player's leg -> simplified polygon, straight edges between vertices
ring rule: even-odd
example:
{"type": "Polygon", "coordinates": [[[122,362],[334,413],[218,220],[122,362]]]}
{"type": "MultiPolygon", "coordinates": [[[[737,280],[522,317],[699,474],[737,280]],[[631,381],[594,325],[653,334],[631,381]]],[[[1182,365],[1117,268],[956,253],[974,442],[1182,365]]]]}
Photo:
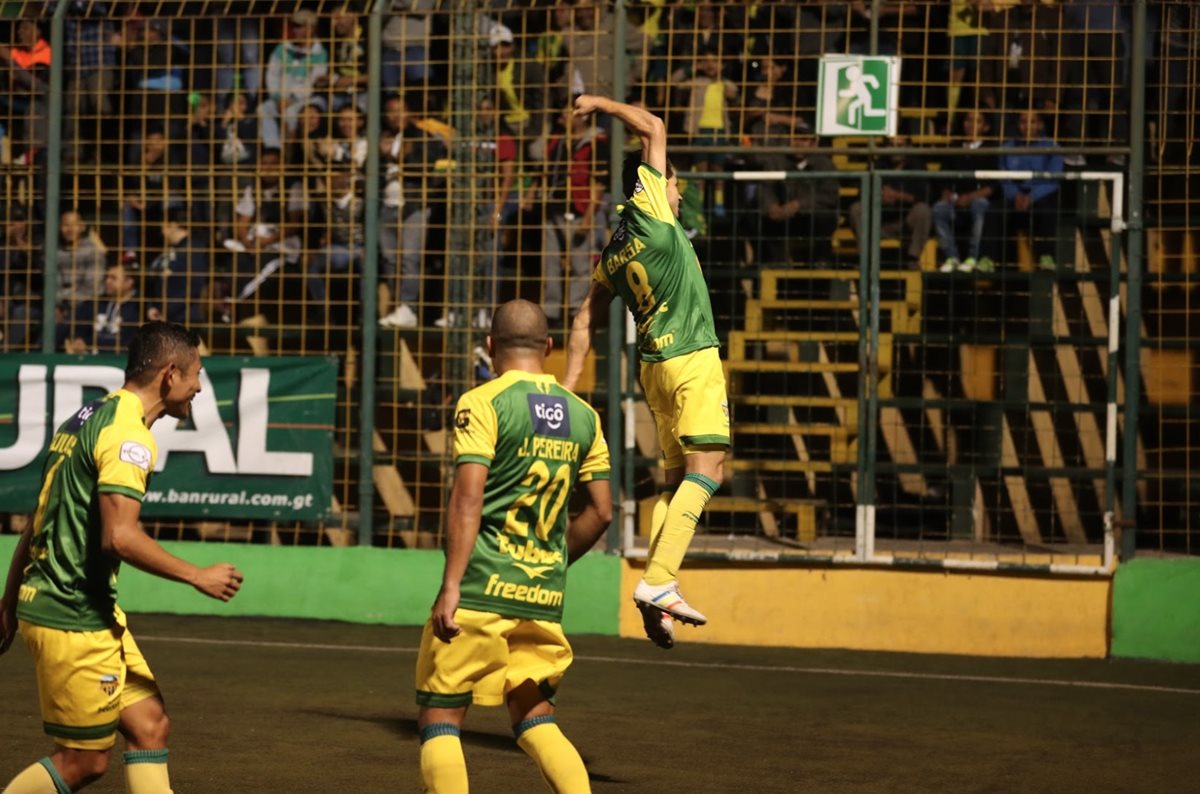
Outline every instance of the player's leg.
{"type": "Polygon", "coordinates": [[[64,792],[80,789],[101,777],[106,771],[117,728],[117,721],[105,717],[118,709],[120,683],[123,677],[119,640],[109,631],[80,632],[64,631],[20,621],[21,634],[34,659],[44,728],[57,744],[54,753],[21,771],[4,790],[5,794],[26,794],[64,792]]]}
{"type": "Polygon", "coordinates": [[[23,769],[3,790],[3,794],[64,794],[81,789],[103,776],[107,769],[111,750],[87,750],[57,745],[54,753],[23,769]]]}
{"type": "Polygon", "coordinates": [[[519,623],[508,637],[509,658],[506,674],[506,700],[517,744],[534,760],[551,790],[559,794],[578,794],[591,791],[586,768],[577,750],[558,727],[553,700],[556,690],[573,658],[572,651],[559,623],[527,620],[519,623]]]}
{"type": "Polygon", "coordinates": [[[469,789],[465,758],[461,744],[461,728],[468,706],[453,708],[424,706],[419,709],[418,726],[420,741],[420,766],[424,791],[440,794],[465,794],[469,789]]]}
{"type": "MultiPolygon", "coordinates": [[[[635,591],[635,601],[657,608],[680,620],[699,625],[706,622],[704,615],[687,604],[680,594],[677,583],[678,571],[692,538],[700,515],[723,479],[725,451],[729,443],[729,420],[723,373],[717,349],[709,348],[652,366],[659,369],[657,376],[646,380],[666,381],[655,390],[671,399],[675,418],[673,430],[681,450],[685,473],[668,506],[664,526],[655,543],[643,580],[635,591]]],[[[675,460],[667,460],[668,469],[678,465],[675,460]]]]}
{"type": "Polygon", "coordinates": [[[505,633],[519,622],[486,612],[460,608],[454,614],[462,632],[449,643],[436,639],[429,623],[424,627],[415,672],[416,701],[419,707],[418,726],[420,733],[420,767],[425,791],[443,793],[462,794],[468,791],[467,767],[461,744],[461,726],[468,707],[472,702],[487,706],[498,706],[504,703],[505,667],[509,658],[505,633]]]}
{"type": "Polygon", "coordinates": [[[534,760],[551,790],[560,794],[573,794],[577,792],[590,792],[590,783],[586,768],[577,750],[558,727],[554,707],[533,682],[527,680],[509,695],[508,705],[517,744],[534,760]]]}
{"type": "MultiPolygon", "coordinates": [[[[653,559],[661,533],[666,523],[670,502],[684,476],[683,453],[675,433],[673,412],[670,398],[663,394],[658,381],[659,370],[653,365],[642,364],[641,379],[644,394],[655,424],[664,467],[664,483],[652,510],[647,560],[653,559]]],[[[670,614],[635,600],[648,638],[662,649],[671,649],[674,644],[674,621],[670,614]]]]}
{"type": "Polygon", "coordinates": [[[127,742],[124,755],[126,786],[130,794],[168,794],[171,790],[168,768],[168,745],[170,722],[154,676],[129,630],[125,628],[121,635],[122,651],[126,672],[120,694],[119,730],[127,742]]]}

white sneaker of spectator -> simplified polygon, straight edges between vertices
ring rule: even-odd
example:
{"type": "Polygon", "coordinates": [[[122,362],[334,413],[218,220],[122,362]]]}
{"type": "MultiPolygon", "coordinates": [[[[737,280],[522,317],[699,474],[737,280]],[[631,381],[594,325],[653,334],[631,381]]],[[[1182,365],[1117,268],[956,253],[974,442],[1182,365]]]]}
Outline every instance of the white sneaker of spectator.
{"type": "Polygon", "coordinates": [[[406,304],[401,303],[387,315],[379,319],[379,326],[389,328],[415,328],[418,324],[418,318],[414,311],[406,304]]]}
{"type": "Polygon", "coordinates": [[[490,330],[491,326],[492,318],[491,312],[486,309],[477,309],[473,323],[473,327],[480,330],[490,330]]]}
{"type": "Polygon", "coordinates": [[[451,309],[441,317],[434,321],[434,326],[438,328],[449,328],[461,326],[461,320],[460,313],[451,309]]]}

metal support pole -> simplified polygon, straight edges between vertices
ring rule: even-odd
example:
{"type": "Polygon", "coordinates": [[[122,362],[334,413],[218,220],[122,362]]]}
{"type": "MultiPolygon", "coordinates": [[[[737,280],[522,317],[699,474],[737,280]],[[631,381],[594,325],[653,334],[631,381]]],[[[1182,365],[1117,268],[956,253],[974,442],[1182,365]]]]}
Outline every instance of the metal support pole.
{"type": "MultiPolygon", "coordinates": [[[[607,438],[610,446],[613,496],[613,516],[606,538],[606,550],[611,553],[619,552],[621,545],[621,525],[627,521],[636,521],[636,515],[626,515],[637,508],[632,501],[633,447],[625,426],[628,419],[622,412],[632,408],[632,401],[623,399],[621,363],[625,333],[624,308],[620,298],[614,298],[609,307],[607,358],[607,438]]],[[[613,83],[615,100],[624,101],[626,86],[626,10],[624,0],[616,0],[614,11],[614,36],[613,83]]],[[[623,197],[622,175],[625,143],[624,125],[617,122],[612,125],[609,190],[614,209],[623,197]]],[[[632,398],[633,383],[626,383],[626,393],[632,398]]],[[[615,222],[615,211],[609,217],[615,222]]]]}
{"type": "MultiPolygon", "coordinates": [[[[380,152],[377,145],[368,146],[365,193],[365,252],[361,276],[361,345],[359,391],[359,516],[357,541],[360,546],[372,545],[374,492],[373,474],[376,394],[378,250],[380,152]]],[[[381,105],[382,11],[387,0],[376,0],[368,20],[368,83],[367,140],[373,142],[378,141],[381,123],[381,105]]]]}
{"type": "Polygon", "coordinates": [[[42,353],[55,352],[55,320],[57,297],[57,258],[59,242],[62,160],[62,127],[64,86],[64,58],[65,52],[64,15],[69,3],[58,2],[51,20],[51,59],[48,116],[47,165],[45,208],[45,260],[43,276],[42,353]]]}
{"type": "Polygon", "coordinates": [[[1145,40],[1147,5],[1146,0],[1135,0],[1132,37],[1130,132],[1130,169],[1127,230],[1128,234],[1125,335],[1125,376],[1123,454],[1123,490],[1122,501],[1124,520],[1121,542],[1121,560],[1126,561],[1133,558],[1136,549],[1138,420],[1140,397],[1141,308],[1144,241],[1143,184],[1145,173],[1145,119],[1146,61],[1145,40]]]}

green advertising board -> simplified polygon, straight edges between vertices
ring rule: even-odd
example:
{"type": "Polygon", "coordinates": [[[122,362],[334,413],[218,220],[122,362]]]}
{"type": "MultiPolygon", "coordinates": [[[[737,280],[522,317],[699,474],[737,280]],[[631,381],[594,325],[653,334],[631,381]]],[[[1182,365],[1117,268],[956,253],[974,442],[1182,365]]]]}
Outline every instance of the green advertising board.
{"type": "Polygon", "coordinates": [[[824,55],[820,62],[818,93],[817,134],[824,136],[843,136],[866,135],[895,136],[897,127],[900,58],[892,56],[824,55]]]}
{"type": "MultiPolygon", "coordinates": [[[[335,359],[319,357],[205,357],[201,392],[193,399],[191,417],[182,421],[164,415],[152,428],[158,447],[158,460],[143,503],[144,517],[319,520],[329,513],[332,497],[332,436],[337,386],[335,359]]],[[[125,358],[116,356],[0,355],[0,508],[6,512],[34,511],[46,449],[54,430],[84,404],[122,386],[125,358]]]]}

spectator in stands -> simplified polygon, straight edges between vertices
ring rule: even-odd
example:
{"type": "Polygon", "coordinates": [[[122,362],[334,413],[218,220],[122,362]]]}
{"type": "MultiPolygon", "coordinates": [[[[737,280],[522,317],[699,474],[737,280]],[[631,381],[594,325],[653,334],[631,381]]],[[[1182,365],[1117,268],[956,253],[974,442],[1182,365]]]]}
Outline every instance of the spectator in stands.
{"type": "Polygon", "coordinates": [[[250,112],[250,101],[244,93],[238,92],[229,96],[229,104],[222,115],[218,125],[219,160],[222,167],[216,175],[215,197],[217,230],[215,237],[219,240],[227,238],[230,233],[233,206],[227,197],[241,194],[246,187],[250,186],[254,178],[254,170],[259,154],[258,124],[256,115],[250,112]]]}
{"type": "Polygon", "coordinates": [[[299,263],[302,250],[301,230],[305,227],[308,205],[303,184],[295,181],[289,185],[281,152],[277,149],[266,149],[261,153],[259,175],[254,184],[245,188],[235,208],[234,219],[234,237],[225,241],[225,247],[234,253],[234,313],[240,321],[256,314],[276,314],[273,310],[285,300],[298,301],[302,293],[289,270],[299,263]]]}
{"type": "Polygon", "coordinates": [[[56,302],[60,316],[69,325],[73,323],[78,309],[83,303],[96,303],[103,295],[107,253],[104,243],[89,226],[77,210],[70,209],[60,215],[60,243],[57,253],[57,279],[56,302]]]}
{"type": "Polygon", "coordinates": [[[12,46],[0,45],[0,108],[15,125],[10,135],[15,159],[19,162],[33,163],[35,152],[47,141],[48,129],[47,124],[49,73],[52,59],[50,45],[42,35],[36,19],[23,18],[17,22],[15,39],[12,46]]]}
{"type": "Polygon", "coordinates": [[[436,161],[445,156],[445,148],[439,139],[422,130],[406,99],[401,98],[398,105],[392,104],[393,120],[398,128],[398,134],[383,134],[379,143],[386,168],[379,232],[383,271],[393,278],[392,297],[398,301],[394,309],[379,320],[382,326],[404,328],[417,326],[419,319],[414,309],[420,295],[420,274],[428,227],[434,201],[433,192],[440,190],[434,181],[436,161]]]}
{"type": "MultiPolygon", "coordinates": [[[[940,198],[933,206],[933,220],[942,259],[940,270],[944,272],[978,270],[991,273],[994,269],[993,258],[982,254],[985,230],[990,210],[1000,191],[994,182],[971,177],[950,183],[941,182],[945,187],[940,198]],[[971,220],[967,259],[960,260],[955,227],[957,218],[968,213],[971,220]]],[[[989,138],[991,126],[985,114],[974,110],[968,110],[959,114],[963,152],[942,160],[942,169],[946,171],[977,171],[985,166],[981,158],[971,153],[984,145],[989,138]]]]}
{"type": "Polygon", "coordinates": [[[347,105],[337,112],[334,128],[335,135],[328,136],[320,140],[316,148],[316,156],[319,162],[334,168],[361,171],[365,168],[368,150],[368,142],[365,135],[366,118],[355,105],[347,105]]]}
{"type": "MultiPolygon", "coordinates": [[[[365,204],[361,191],[362,180],[353,170],[339,170],[331,173],[323,182],[324,193],[322,205],[325,222],[320,251],[309,256],[307,267],[307,292],[314,304],[311,308],[310,317],[329,318],[334,307],[325,305],[335,278],[344,284],[348,281],[342,274],[348,273],[363,260],[365,240],[365,204]]],[[[334,299],[340,308],[355,299],[354,289],[341,289],[335,293],[334,299]]],[[[341,310],[334,315],[343,323],[347,318],[341,310]]]]}
{"type": "MultiPolygon", "coordinates": [[[[1129,131],[1128,114],[1128,63],[1131,33],[1128,12],[1118,0],[1064,0],[1063,26],[1077,39],[1071,49],[1084,57],[1077,62],[1081,78],[1069,82],[1064,93],[1063,106],[1074,112],[1070,117],[1073,122],[1059,139],[1075,139],[1096,145],[1120,145],[1126,143],[1129,131]]],[[[1124,155],[1109,155],[1107,159],[1110,165],[1124,165],[1124,155]]]]}
{"type": "Polygon", "coordinates": [[[367,89],[368,73],[366,59],[366,44],[359,17],[348,4],[334,11],[331,18],[330,72],[316,82],[317,88],[330,94],[329,108],[336,113],[348,105],[354,105],[364,115],[367,109],[367,89]]]}
{"type": "Polygon", "coordinates": [[[209,282],[209,241],[202,226],[192,224],[187,207],[178,207],[167,212],[161,227],[165,250],[152,261],[145,276],[144,290],[149,308],[146,319],[190,325],[204,322],[206,318],[202,301],[209,282]]]}
{"type": "Polygon", "coordinates": [[[109,266],[105,274],[104,298],[97,302],[85,302],[77,307],[74,325],[69,329],[61,323],[57,330],[59,346],[64,352],[76,354],[93,353],[123,353],[142,322],[138,288],[134,272],[120,263],[109,266]],[[68,330],[74,331],[68,336],[68,330]]]}
{"type": "Polygon", "coordinates": [[[784,128],[790,133],[805,133],[810,131],[807,121],[799,110],[799,100],[794,75],[794,60],[777,56],[765,56],[751,62],[751,69],[758,84],[752,90],[748,90],[746,96],[744,119],[745,128],[753,135],[762,136],[770,129],[784,128]]]}
{"type": "MultiPolygon", "coordinates": [[[[738,97],[738,85],[724,77],[721,58],[716,43],[699,44],[692,58],[690,70],[679,68],[672,76],[673,86],[686,92],[687,99],[682,104],[685,114],[685,130],[693,146],[736,147],[737,143],[729,111],[730,106],[738,97]]],[[[693,161],[693,168],[698,171],[722,170],[728,158],[722,154],[697,154],[693,161]]],[[[725,186],[723,182],[713,182],[711,206],[714,216],[725,217],[725,186]]],[[[704,192],[710,183],[703,180],[701,188],[704,192]]]]}
{"type": "Polygon", "coordinates": [[[497,24],[491,28],[488,38],[495,65],[498,94],[501,98],[505,122],[520,135],[535,137],[543,132],[546,101],[546,90],[545,75],[541,65],[534,60],[517,57],[514,33],[506,26],[497,24]]]}
{"type": "Polygon", "coordinates": [[[982,17],[990,4],[990,0],[951,0],[948,24],[948,31],[952,60],[948,99],[948,130],[954,127],[954,115],[961,101],[968,108],[985,106],[994,107],[995,99],[989,90],[983,90],[984,83],[980,78],[981,57],[987,52],[987,39],[989,32],[982,17]],[[964,88],[968,94],[963,96],[964,88]]]}
{"type": "MultiPolygon", "coordinates": [[[[788,263],[795,260],[819,261],[827,258],[831,249],[830,236],[837,225],[839,206],[839,187],[836,180],[825,178],[816,179],[794,178],[790,179],[765,181],[757,186],[757,198],[762,217],[761,232],[764,243],[758,257],[760,264],[788,263]],[[789,250],[798,244],[807,246],[803,251],[789,250]]],[[[835,167],[830,157],[819,150],[817,138],[812,135],[796,133],[791,125],[774,125],[762,140],[765,146],[791,145],[792,151],[788,154],[759,154],[753,159],[760,169],[770,171],[833,172],[835,167]]]]}
{"type": "Polygon", "coordinates": [[[325,113],[316,103],[305,104],[299,114],[295,134],[288,141],[284,148],[284,160],[298,170],[321,170],[325,165],[325,157],[320,153],[323,147],[328,148],[331,144],[329,124],[325,113]]]}
{"type": "Polygon", "coordinates": [[[569,107],[560,115],[561,133],[551,139],[547,148],[546,171],[541,196],[544,213],[542,252],[542,275],[544,287],[543,309],[548,319],[556,321],[563,317],[564,257],[566,261],[567,306],[579,307],[588,291],[594,261],[605,241],[598,236],[606,232],[604,215],[600,208],[600,200],[604,191],[594,171],[606,144],[606,136],[591,118],[577,115],[569,107]]]}
{"type": "Polygon", "coordinates": [[[541,67],[550,88],[549,102],[551,107],[560,107],[568,101],[571,89],[572,76],[569,72],[569,57],[566,32],[572,29],[575,10],[574,4],[568,0],[556,0],[550,12],[548,28],[536,41],[533,57],[541,67]]]}
{"type": "MultiPolygon", "coordinates": [[[[1006,206],[1006,225],[1010,238],[1015,230],[1026,230],[1031,236],[1031,245],[1039,268],[1049,270],[1057,268],[1055,259],[1058,213],[1059,181],[1050,179],[1034,178],[1019,180],[1005,180],[1001,182],[1006,206]]],[[[1019,139],[1007,140],[1004,147],[1031,147],[1045,151],[1028,154],[1007,154],[1002,156],[1000,166],[1002,170],[1058,173],[1064,171],[1063,157],[1055,142],[1046,135],[1040,114],[1031,110],[1020,114],[1018,118],[1019,139]]]]}
{"type": "Polygon", "coordinates": [[[322,44],[315,37],[317,18],[315,13],[301,9],[292,14],[289,25],[290,37],[275,48],[269,59],[266,76],[267,99],[258,106],[261,140],[266,148],[282,148],[283,138],[281,127],[290,135],[295,132],[299,115],[303,108],[311,104],[324,109],[325,101],[317,92],[317,85],[328,72],[328,56],[322,44]]]}
{"type": "Polygon", "coordinates": [[[13,351],[25,349],[40,338],[37,324],[41,317],[41,269],[34,266],[37,248],[36,241],[31,237],[27,209],[16,201],[4,205],[5,214],[0,241],[0,350],[13,351]]]}
{"type": "Polygon", "coordinates": [[[94,142],[102,137],[101,132],[106,120],[111,118],[114,106],[112,99],[116,85],[117,45],[122,39],[111,21],[110,3],[90,0],[54,0],[46,10],[51,13],[60,1],[69,3],[64,23],[65,56],[64,60],[65,88],[63,119],[64,157],[68,163],[90,161],[95,153],[84,145],[85,129],[91,127],[95,133],[94,142]]]}
{"type": "Polygon", "coordinates": [[[235,0],[222,4],[217,22],[217,51],[216,88],[219,102],[227,102],[232,91],[245,95],[248,106],[254,106],[261,86],[263,69],[260,44],[264,37],[262,27],[265,21],[261,14],[268,11],[268,4],[259,0],[235,0]]]}
{"type": "Polygon", "coordinates": [[[391,3],[390,8],[392,13],[382,31],[383,47],[382,81],[384,88],[393,92],[403,87],[423,85],[433,77],[433,71],[429,56],[430,14],[437,8],[437,0],[399,0],[391,3]]]}
{"type": "MultiPolygon", "coordinates": [[[[613,55],[615,51],[614,27],[616,22],[609,4],[592,0],[577,0],[571,28],[563,31],[568,60],[569,91],[571,96],[583,93],[611,96],[613,92],[613,55]]],[[[556,104],[550,107],[562,107],[556,104]]]]}
{"type": "MultiPolygon", "coordinates": [[[[881,231],[884,238],[899,238],[908,244],[904,246],[906,266],[919,270],[923,251],[932,233],[932,211],[927,201],[928,181],[919,177],[904,177],[898,175],[886,177],[882,184],[880,199],[882,208],[881,231]]],[[[909,155],[891,155],[880,164],[880,169],[895,172],[925,172],[927,168],[925,162],[909,155]]],[[[863,204],[861,200],[851,204],[848,215],[855,237],[862,239],[863,204]]],[[[909,145],[909,141],[901,136],[889,140],[889,146],[902,147],[909,145]]]]}
{"type": "MultiPolygon", "coordinates": [[[[477,134],[481,172],[487,175],[490,185],[480,198],[480,220],[476,237],[476,249],[481,255],[476,271],[488,280],[484,306],[494,306],[503,300],[500,296],[500,283],[506,264],[506,253],[510,248],[520,208],[519,155],[515,137],[504,122],[496,101],[486,95],[480,99],[477,120],[477,134]]],[[[491,311],[483,308],[474,320],[477,327],[486,328],[490,326],[491,311]]]]}
{"type": "Polygon", "coordinates": [[[184,66],[188,60],[183,51],[174,47],[165,20],[130,17],[126,19],[121,51],[122,57],[121,114],[134,137],[143,136],[150,127],[169,130],[174,138],[180,137],[188,111],[187,94],[189,71],[184,66]]]}
{"type": "Polygon", "coordinates": [[[179,204],[185,192],[184,177],[171,171],[167,142],[162,130],[152,129],[141,142],[133,145],[124,179],[124,191],[122,211],[122,241],[124,262],[136,263],[140,252],[150,241],[145,234],[144,222],[148,213],[161,217],[164,211],[179,204]]]}

